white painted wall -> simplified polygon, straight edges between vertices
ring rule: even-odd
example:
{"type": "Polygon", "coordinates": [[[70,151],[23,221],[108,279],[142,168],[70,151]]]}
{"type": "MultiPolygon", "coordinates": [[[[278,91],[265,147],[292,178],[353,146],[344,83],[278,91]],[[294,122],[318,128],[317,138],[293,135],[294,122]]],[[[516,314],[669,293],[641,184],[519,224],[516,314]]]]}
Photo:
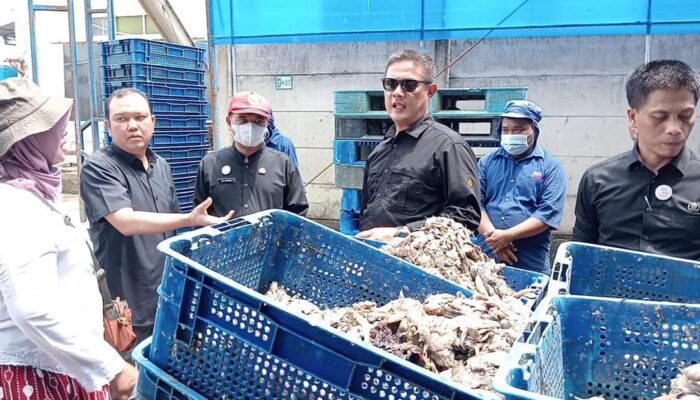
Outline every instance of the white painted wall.
{"type": "MultiPolygon", "coordinates": [[[[562,233],[570,233],[574,222],[573,212],[579,180],[585,169],[597,162],[630,148],[632,143],[627,132],[625,85],[627,75],[637,66],[644,62],[644,36],[590,36],[586,37],[560,37],[497,39],[484,41],[453,67],[450,73],[449,87],[528,86],[528,97],[544,108],[540,143],[562,161],[568,177],[567,206],[561,229],[562,233]]],[[[418,48],[419,42],[353,42],[342,43],[236,46],[238,90],[257,90],[270,100],[280,129],[292,137],[298,149],[303,176],[307,180],[322,173],[307,189],[311,205],[310,216],[321,219],[337,219],[341,192],[334,188],[334,167],[322,172],[332,161],[332,145],[334,129],[333,106],[333,90],[378,90],[387,57],[395,51],[407,48],[418,48]],[[293,75],[294,91],[276,91],[274,85],[274,75],[293,75]]],[[[652,36],[651,59],[675,58],[685,61],[700,72],[700,35],[652,36]]],[[[451,54],[453,58],[472,45],[473,41],[459,40],[452,43],[451,54]]],[[[425,42],[425,51],[436,59],[444,58],[434,42],[425,42]]],[[[697,127],[689,142],[690,147],[700,152],[700,134],[697,127]]]]}

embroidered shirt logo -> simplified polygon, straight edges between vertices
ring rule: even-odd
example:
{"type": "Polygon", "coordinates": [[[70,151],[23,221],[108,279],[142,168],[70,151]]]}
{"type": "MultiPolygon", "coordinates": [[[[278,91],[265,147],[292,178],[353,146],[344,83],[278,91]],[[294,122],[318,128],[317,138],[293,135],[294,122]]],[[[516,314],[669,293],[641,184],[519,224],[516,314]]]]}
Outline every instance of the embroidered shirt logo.
{"type": "Polygon", "coordinates": [[[696,202],[689,202],[687,206],[688,211],[694,213],[698,213],[700,210],[700,205],[696,202]]]}
{"type": "Polygon", "coordinates": [[[247,100],[250,105],[259,105],[261,102],[260,96],[255,93],[250,93],[248,96],[247,100]]]}
{"type": "Polygon", "coordinates": [[[543,175],[542,172],[538,171],[533,171],[532,175],[531,173],[531,178],[537,180],[541,180],[543,179],[543,175]]]}

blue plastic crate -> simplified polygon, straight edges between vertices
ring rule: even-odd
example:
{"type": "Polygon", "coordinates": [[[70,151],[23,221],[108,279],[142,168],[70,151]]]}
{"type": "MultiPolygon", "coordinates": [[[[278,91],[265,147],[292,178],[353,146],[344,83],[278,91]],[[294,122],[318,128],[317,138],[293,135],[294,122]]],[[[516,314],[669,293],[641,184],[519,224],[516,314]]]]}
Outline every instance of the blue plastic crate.
{"type": "Polygon", "coordinates": [[[196,179],[197,175],[196,174],[192,174],[174,178],[175,187],[176,191],[179,190],[187,190],[195,188],[196,179]]]}
{"type": "Polygon", "coordinates": [[[206,116],[202,115],[188,115],[166,114],[161,114],[156,117],[155,128],[156,132],[176,128],[187,128],[190,130],[196,130],[201,131],[206,129],[206,116]]]}
{"type": "Polygon", "coordinates": [[[359,213],[348,210],[341,210],[339,220],[339,231],[344,234],[349,235],[356,235],[359,231],[359,213]]]}
{"type": "Polygon", "coordinates": [[[155,148],[162,146],[168,146],[174,144],[208,145],[208,136],[206,130],[196,131],[198,130],[178,130],[176,129],[170,130],[161,129],[155,132],[151,140],[151,145],[155,148]]]}
{"type": "MultiPolygon", "coordinates": [[[[200,147],[204,146],[208,148],[210,147],[208,140],[208,134],[206,130],[182,130],[188,128],[181,128],[172,130],[160,129],[154,133],[149,144],[152,150],[159,154],[161,149],[165,149],[167,154],[174,146],[200,147]]],[[[106,130],[104,136],[105,144],[108,145],[113,141],[106,130]]],[[[160,156],[170,160],[170,158],[163,155],[160,156]]],[[[195,157],[201,158],[200,155],[195,157]]]]}
{"type": "Polygon", "coordinates": [[[6,65],[0,65],[0,80],[3,80],[8,78],[17,77],[18,75],[18,71],[13,67],[6,65]]]}
{"type": "Polygon", "coordinates": [[[362,191],[357,189],[343,189],[342,197],[341,202],[341,210],[346,211],[350,211],[356,213],[360,213],[361,201],[361,197],[362,191]]]}
{"type": "Polygon", "coordinates": [[[337,164],[334,166],[335,170],[335,188],[361,190],[363,187],[365,165],[351,165],[337,164]]]}
{"type": "Polygon", "coordinates": [[[700,303],[700,262],[591,244],[572,242],[565,242],[559,246],[552,271],[551,289],[561,294],[570,294],[603,297],[641,299],[693,303],[700,303]]]}
{"type": "Polygon", "coordinates": [[[461,291],[470,297],[470,292],[396,258],[297,215],[279,210],[273,210],[244,217],[213,227],[204,228],[163,241],[158,247],[166,256],[164,278],[159,290],[159,305],[149,359],[167,373],[207,398],[308,398],[313,393],[315,397],[342,399],[380,399],[390,395],[444,400],[483,398],[467,389],[365,343],[353,341],[339,331],[308,322],[303,314],[282,308],[280,304],[263,295],[273,280],[279,282],[289,293],[308,300],[321,307],[346,306],[358,301],[371,300],[383,305],[401,295],[421,299],[433,293],[461,291]]]}
{"type": "Polygon", "coordinates": [[[145,39],[134,39],[124,39],[107,42],[101,42],[101,53],[106,55],[134,51],[144,51],[150,54],[157,54],[181,57],[202,61],[204,56],[204,50],[196,47],[145,39]]]}
{"type": "Polygon", "coordinates": [[[147,359],[147,355],[150,350],[151,339],[149,338],[139,344],[132,352],[132,358],[138,367],[139,371],[139,376],[137,385],[135,389],[135,395],[138,400],[167,400],[171,399],[186,400],[207,400],[196,392],[190,389],[184,384],[178,381],[164,372],[164,371],[147,359]]]}
{"type": "Polygon", "coordinates": [[[108,55],[101,55],[101,65],[111,65],[109,66],[136,63],[148,63],[168,67],[172,66],[176,67],[192,69],[202,69],[204,66],[204,62],[192,60],[187,58],[156,54],[150,55],[142,51],[132,51],[134,52],[119,53],[108,55]]]}
{"type": "Polygon", "coordinates": [[[651,399],[669,392],[671,379],[675,377],[680,367],[700,362],[700,306],[674,303],[611,299],[579,296],[562,296],[552,298],[551,308],[539,313],[530,334],[513,346],[506,362],[500,368],[494,380],[494,388],[508,399],[531,399],[541,400],[586,398],[601,396],[607,399],[651,399]]]}
{"type": "Polygon", "coordinates": [[[144,81],[139,81],[127,79],[121,80],[113,80],[103,80],[102,84],[103,90],[103,97],[107,98],[115,91],[119,89],[128,87],[137,89],[145,93],[149,99],[154,101],[161,100],[172,101],[170,100],[180,101],[185,100],[199,102],[206,100],[205,96],[206,86],[185,85],[173,83],[163,83],[144,81]]]}
{"type": "Polygon", "coordinates": [[[205,101],[184,101],[174,100],[162,101],[156,100],[151,102],[153,114],[157,117],[161,114],[182,114],[205,115],[208,103],[205,101]]]}
{"type": "Polygon", "coordinates": [[[198,48],[162,42],[143,39],[124,39],[116,41],[104,42],[100,43],[101,66],[112,66],[125,64],[142,63],[149,63],[154,65],[192,69],[204,69],[204,51],[198,48]]]}
{"type": "Polygon", "coordinates": [[[194,200],[194,189],[176,189],[176,194],[180,208],[187,207],[193,204],[194,200]]]}
{"type": "Polygon", "coordinates": [[[190,160],[178,160],[169,162],[170,167],[174,178],[181,177],[186,175],[195,174],[198,172],[201,159],[197,158],[194,158],[190,160]]]}
{"type": "MultiPolygon", "coordinates": [[[[181,213],[188,213],[192,211],[194,207],[195,206],[191,203],[187,203],[189,204],[180,204],[181,213]]],[[[189,227],[184,227],[186,228],[181,228],[176,231],[177,234],[179,234],[193,230],[189,227]]]]}
{"type": "MultiPolygon", "coordinates": [[[[453,88],[439,89],[432,98],[429,105],[431,113],[435,114],[439,113],[444,116],[454,114],[462,116],[489,117],[498,116],[504,109],[508,100],[527,99],[527,87],[488,87],[486,88],[453,88]]],[[[352,116],[360,114],[372,115],[378,113],[386,112],[384,97],[385,93],[383,90],[343,90],[334,92],[334,109],[336,116],[345,115],[352,116]]]]}
{"type": "Polygon", "coordinates": [[[129,79],[133,80],[183,84],[194,85],[205,85],[205,74],[204,70],[169,67],[164,67],[147,64],[124,64],[122,65],[105,65],[101,67],[101,71],[103,80],[111,80],[116,79],[120,80],[129,79]]]}
{"type": "Polygon", "coordinates": [[[334,164],[355,165],[365,165],[367,158],[376,146],[380,143],[381,139],[375,139],[371,140],[363,139],[335,139],[333,143],[334,157],[334,164]]]}
{"type": "Polygon", "coordinates": [[[500,114],[504,111],[506,103],[511,100],[527,100],[527,88],[523,87],[488,87],[486,88],[451,88],[439,89],[432,98],[429,105],[431,113],[440,113],[440,115],[446,116],[452,113],[460,116],[465,115],[478,115],[496,116],[500,114]]]}
{"type": "Polygon", "coordinates": [[[194,145],[187,144],[183,145],[171,145],[167,147],[161,147],[152,149],[158,154],[169,162],[189,158],[200,158],[200,159],[206,155],[209,149],[210,145],[194,145]]]}
{"type": "MultiPolygon", "coordinates": [[[[437,122],[447,126],[459,134],[468,142],[471,147],[500,147],[500,136],[498,132],[498,126],[499,118],[495,115],[480,114],[472,115],[457,111],[442,111],[431,114],[437,122]]],[[[386,113],[380,114],[372,113],[368,115],[363,114],[335,116],[335,138],[341,140],[382,140],[385,134],[393,124],[386,113]]],[[[354,161],[358,156],[351,156],[354,161]]],[[[344,156],[345,152],[340,154],[344,156]]]]}
{"type": "MultiPolygon", "coordinates": [[[[170,160],[167,162],[171,165],[175,164],[180,166],[185,165],[199,164],[201,162],[202,158],[203,157],[182,157],[176,159],[170,160]]],[[[177,173],[184,173],[184,171],[180,171],[177,173]]],[[[182,145],[178,145],[176,146],[180,146],[182,145]]],[[[189,167],[187,168],[191,168],[193,167],[189,167]]]]}

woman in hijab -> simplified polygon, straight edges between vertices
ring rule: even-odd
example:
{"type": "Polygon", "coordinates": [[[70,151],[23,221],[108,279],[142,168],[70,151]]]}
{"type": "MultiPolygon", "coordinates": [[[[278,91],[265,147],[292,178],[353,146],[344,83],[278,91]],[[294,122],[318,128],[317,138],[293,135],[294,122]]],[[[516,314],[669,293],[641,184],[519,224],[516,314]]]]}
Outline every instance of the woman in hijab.
{"type": "Polygon", "coordinates": [[[104,339],[101,298],[94,273],[91,256],[83,235],[67,223],[52,205],[56,201],[60,186],[60,171],[54,165],[63,161],[64,132],[69,119],[72,100],[49,97],[30,81],[19,77],[0,81],[0,399],[93,399],[130,398],[137,378],[136,369],[124,361],[104,339]]]}

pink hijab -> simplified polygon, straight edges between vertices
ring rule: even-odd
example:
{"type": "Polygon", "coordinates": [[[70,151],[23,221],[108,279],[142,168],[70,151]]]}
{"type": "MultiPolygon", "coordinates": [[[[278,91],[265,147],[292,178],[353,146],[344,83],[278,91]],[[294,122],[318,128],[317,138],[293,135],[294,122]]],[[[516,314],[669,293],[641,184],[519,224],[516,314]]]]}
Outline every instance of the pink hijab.
{"type": "Polygon", "coordinates": [[[55,201],[60,187],[61,177],[60,170],[53,165],[54,159],[61,145],[70,114],[70,109],[52,128],[47,131],[31,135],[15,143],[10,149],[0,160],[0,178],[7,179],[7,183],[18,188],[32,190],[38,193],[48,200],[55,201]]]}

